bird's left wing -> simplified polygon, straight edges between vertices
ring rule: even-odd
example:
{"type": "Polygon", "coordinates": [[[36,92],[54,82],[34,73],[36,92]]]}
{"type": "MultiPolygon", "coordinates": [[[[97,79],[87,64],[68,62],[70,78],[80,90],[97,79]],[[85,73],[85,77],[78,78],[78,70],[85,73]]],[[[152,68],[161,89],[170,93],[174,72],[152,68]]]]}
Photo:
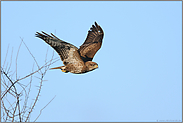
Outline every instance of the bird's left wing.
{"type": "Polygon", "coordinates": [[[78,49],[78,48],[71,44],[61,40],[51,33],[51,35],[49,35],[46,33],[42,31],[42,33],[36,32],[36,37],[38,37],[42,39],[53,48],[54,48],[59,55],[64,64],[65,65],[69,64],[67,63],[76,64],[77,62],[81,62],[82,60],[79,54],[78,49]]]}

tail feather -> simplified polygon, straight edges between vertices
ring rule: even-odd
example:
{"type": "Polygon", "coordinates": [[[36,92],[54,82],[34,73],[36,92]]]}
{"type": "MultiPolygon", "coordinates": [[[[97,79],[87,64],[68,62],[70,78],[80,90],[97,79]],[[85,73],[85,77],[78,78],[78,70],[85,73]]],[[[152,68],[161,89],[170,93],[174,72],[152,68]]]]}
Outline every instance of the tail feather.
{"type": "Polygon", "coordinates": [[[62,71],[62,66],[60,66],[58,67],[50,68],[50,70],[55,69],[61,69],[62,71]]]}
{"type": "Polygon", "coordinates": [[[65,67],[66,66],[61,66],[59,67],[50,68],[50,70],[55,69],[61,69],[62,72],[66,73],[70,72],[66,70],[65,67]]]}

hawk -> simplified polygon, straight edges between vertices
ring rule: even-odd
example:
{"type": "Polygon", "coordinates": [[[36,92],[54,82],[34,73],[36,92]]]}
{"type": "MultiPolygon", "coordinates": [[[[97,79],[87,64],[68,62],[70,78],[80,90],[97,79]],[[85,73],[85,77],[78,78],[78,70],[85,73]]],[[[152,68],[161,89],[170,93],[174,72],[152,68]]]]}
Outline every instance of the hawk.
{"type": "Polygon", "coordinates": [[[93,58],[96,53],[101,47],[104,34],[104,33],[101,27],[95,22],[95,25],[92,25],[92,26],[88,32],[87,38],[86,39],[79,49],[75,46],[60,39],[51,33],[51,35],[48,34],[42,31],[42,33],[36,32],[35,36],[42,39],[43,40],[48,44],[58,53],[60,57],[63,62],[64,66],[63,66],[52,68],[50,69],[61,69],[63,73],[64,71],[65,73],[69,72],[71,73],[80,74],[85,73],[93,70],[97,68],[98,68],[98,64],[92,61],[93,58]]]}

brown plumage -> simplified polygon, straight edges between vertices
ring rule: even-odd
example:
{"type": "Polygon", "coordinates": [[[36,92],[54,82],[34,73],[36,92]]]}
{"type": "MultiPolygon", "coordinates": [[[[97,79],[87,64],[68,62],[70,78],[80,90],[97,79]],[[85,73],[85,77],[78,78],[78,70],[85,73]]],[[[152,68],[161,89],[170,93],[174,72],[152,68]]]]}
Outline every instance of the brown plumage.
{"type": "Polygon", "coordinates": [[[38,37],[42,39],[53,48],[54,48],[59,55],[65,66],[63,66],[52,68],[53,69],[61,69],[63,73],[64,72],[66,73],[68,72],[75,73],[79,74],[88,72],[98,68],[98,64],[94,62],[92,62],[92,60],[97,51],[99,50],[102,44],[102,40],[104,35],[104,33],[101,27],[95,22],[95,25],[92,25],[92,26],[88,32],[87,38],[86,38],[85,42],[81,45],[79,49],[73,45],[62,40],[61,40],[51,33],[51,35],[49,35],[46,33],[42,31],[42,33],[36,32],[36,37],[38,37]]]}

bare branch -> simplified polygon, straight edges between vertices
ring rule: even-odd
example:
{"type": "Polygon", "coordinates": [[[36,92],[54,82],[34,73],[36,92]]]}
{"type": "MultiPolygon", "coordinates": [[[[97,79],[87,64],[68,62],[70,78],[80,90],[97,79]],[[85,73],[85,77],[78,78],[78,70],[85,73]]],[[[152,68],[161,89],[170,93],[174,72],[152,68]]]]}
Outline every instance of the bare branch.
{"type": "Polygon", "coordinates": [[[8,46],[5,58],[3,66],[3,68],[6,62],[7,57],[9,48],[9,44],[8,46]]]}
{"type": "MultiPolygon", "coordinates": [[[[25,121],[26,123],[28,120],[30,115],[33,110],[33,109],[35,106],[38,100],[39,95],[40,95],[42,84],[43,81],[41,81],[40,84],[40,86],[35,100],[32,106],[31,105],[31,110],[30,110],[28,115],[25,121]]],[[[43,79],[43,76],[42,77],[43,79]]]]}
{"type": "Polygon", "coordinates": [[[21,37],[21,39],[22,41],[30,54],[34,60],[39,70],[40,69],[41,70],[37,62],[37,61],[29,49],[25,43],[21,37]]]}
{"type": "MultiPolygon", "coordinates": [[[[18,50],[16,54],[14,65],[15,66],[15,70],[13,71],[11,70],[13,65],[13,48],[10,56],[10,60],[9,64],[7,61],[8,55],[8,49],[7,51],[4,62],[3,66],[1,68],[1,82],[3,90],[1,92],[1,99],[2,107],[1,105],[2,113],[1,119],[7,122],[26,122],[30,120],[30,116],[34,109],[36,104],[37,104],[40,97],[42,87],[44,80],[45,82],[44,78],[46,74],[49,69],[50,65],[61,59],[57,58],[54,58],[54,50],[50,60],[47,60],[48,54],[48,48],[47,50],[45,58],[44,64],[40,67],[38,63],[26,44],[25,43],[21,37],[21,42],[18,48],[18,50]],[[29,73],[24,75],[23,77],[18,75],[18,61],[20,50],[20,49],[23,43],[31,57],[33,58],[33,62],[37,65],[37,69],[34,70],[34,66],[32,67],[32,71],[29,73]],[[32,84],[33,80],[37,80],[35,76],[39,75],[38,80],[41,83],[38,87],[38,91],[35,97],[34,102],[33,100],[30,106],[29,104],[29,96],[31,92],[32,84]],[[31,79],[26,79],[29,78],[31,79]]],[[[49,103],[40,110],[40,114],[38,116],[35,120],[36,121],[39,117],[44,109],[48,106],[55,97],[49,102],[49,103]]],[[[8,48],[9,50],[9,45],[8,48]]],[[[28,56],[27,54],[26,57],[28,56]]]]}
{"type": "Polygon", "coordinates": [[[11,58],[9,67],[7,71],[8,74],[11,67],[12,61],[13,51],[13,47],[12,49],[11,58]]]}
{"type": "Polygon", "coordinates": [[[17,79],[17,73],[18,75],[17,68],[17,63],[19,51],[22,43],[22,41],[19,46],[16,58],[16,81],[17,79]]]}
{"type": "MultiPolygon", "coordinates": [[[[24,79],[36,73],[42,69],[43,68],[49,66],[57,61],[58,61],[58,59],[53,62],[47,65],[44,65],[42,67],[35,71],[17,80],[13,83],[12,84],[8,89],[3,95],[1,98],[1,101],[2,99],[11,88],[13,86],[19,81],[24,79]]],[[[4,71],[1,70],[1,72],[5,73],[4,72],[4,71]]],[[[50,62],[51,61],[53,60],[48,61],[50,62]]],[[[46,63],[47,64],[49,62],[46,63]]],[[[2,69],[2,68],[1,67],[1,69],[2,69]]]]}
{"type": "Polygon", "coordinates": [[[35,123],[36,121],[39,117],[41,115],[42,111],[43,110],[49,105],[56,96],[56,95],[49,101],[50,102],[46,104],[40,111],[39,115],[38,116],[34,121],[35,123]]]}

